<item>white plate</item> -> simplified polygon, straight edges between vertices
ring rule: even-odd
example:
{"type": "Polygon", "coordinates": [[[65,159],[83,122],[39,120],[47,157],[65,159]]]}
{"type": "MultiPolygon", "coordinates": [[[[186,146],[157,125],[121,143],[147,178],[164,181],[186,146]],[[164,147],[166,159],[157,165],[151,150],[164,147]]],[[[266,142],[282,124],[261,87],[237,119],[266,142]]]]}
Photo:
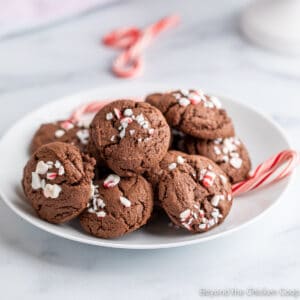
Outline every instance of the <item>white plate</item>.
{"type": "MultiPolygon", "coordinates": [[[[38,218],[32,208],[24,199],[20,183],[24,166],[28,158],[28,145],[33,134],[41,123],[52,121],[68,117],[71,111],[80,104],[97,99],[118,98],[124,98],[124,96],[139,97],[151,92],[163,89],[162,87],[147,85],[132,88],[132,84],[126,85],[122,85],[108,87],[85,92],[64,98],[48,104],[29,114],[19,121],[5,134],[0,143],[0,157],[5,158],[1,163],[0,174],[1,197],[5,202],[15,213],[35,226],[61,237],[80,242],[99,246],[134,249],[147,249],[175,247],[203,242],[223,236],[239,229],[260,217],[277,202],[289,183],[290,179],[286,179],[278,184],[274,185],[263,190],[256,191],[235,199],[232,210],[225,222],[216,228],[204,234],[191,234],[183,230],[176,230],[168,227],[168,221],[162,221],[147,225],[143,228],[133,233],[118,239],[109,240],[101,239],[90,236],[83,231],[76,220],[65,225],[56,225],[50,224],[38,218]]],[[[251,108],[221,96],[222,101],[228,112],[233,119],[239,135],[248,147],[254,166],[274,154],[284,149],[290,148],[289,142],[281,129],[272,120],[251,108]]]]}

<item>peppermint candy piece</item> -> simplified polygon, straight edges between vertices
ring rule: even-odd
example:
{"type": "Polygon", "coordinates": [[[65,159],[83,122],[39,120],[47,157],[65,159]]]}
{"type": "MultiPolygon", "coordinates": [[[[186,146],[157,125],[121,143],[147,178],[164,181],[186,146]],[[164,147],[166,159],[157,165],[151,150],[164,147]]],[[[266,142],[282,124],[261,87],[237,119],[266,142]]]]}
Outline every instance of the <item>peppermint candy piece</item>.
{"type": "Polygon", "coordinates": [[[242,165],[242,161],[243,162],[241,158],[237,157],[232,157],[234,158],[231,158],[229,162],[231,166],[232,166],[237,169],[240,169],[242,165]]]}
{"type": "Polygon", "coordinates": [[[216,97],[214,96],[210,96],[210,100],[214,105],[217,109],[218,109],[222,108],[222,104],[220,100],[216,97]]]}
{"type": "Polygon", "coordinates": [[[190,104],[190,100],[186,98],[182,97],[183,98],[180,98],[178,102],[180,105],[185,107],[189,105],[190,104]]]}
{"type": "Polygon", "coordinates": [[[196,92],[191,92],[189,95],[189,99],[191,104],[195,105],[199,103],[199,101],[200,103],[202,99],[201,98],[196,92]]]}
{"type": "Polygon", "coordinates": [[[182,213],[181,211],[180,218],[183,222],[184,221],[191,215],[191,210],[189,209],[184,210],[182,213]]]}
{"type": "Polygon", "coordinates": [[[98,217],[102,218],[106,216],[106,212],[104,211],[98,211],[100,212],[96,212],[97,217],[98,217]]]}
{"type": "Polygon", "coordinates": [[[52,198],[54,199],[58,197],[61,191],[62,190],[60,186],[56,184],[46,184],[44,190],[43,188],[43,193],[46,198],[52,198]]]}
{"type": "Polygon", "coordinates": [[[211,171],[207,171],[204,176],[202,180],[202,184],[206,187],[211,187],[214,183],[215,177],[216,179],[216,175],[215,173],[211,171]]]}
{"type": "Polygon", "coordinates": [[[60,127],[66,130],[70,130],[70,129],[74,128],[74,125],[71,121],[67,120],[65,121],[64,121],[60,123],[60,127]]]}
{"type": "Polygon", "coordinates": [[[46,176],[46,178],[50,180],[54,180],[56,178],[58,174],[54,172],[48,172],[46,176]]]}
{"type": "Polygon", "coordinates": [[[58,138],[62,137],[65,133],[65,131],[61,129],[57,129],[59,130],[56,130],[54,134],[56,138],[58,138]]]}
{"type": "Polygon", "coordinates": [[[211,204],[216,207],[218,206],[220,201],[225,199],[224,195],[214,195],[212,199],[211,200],[211,204]]]}
{"type": "Polygon", "coordinates": [[[168,169],[171,170],[172,170],[176,169],[177,165],[176,163],[171,163],[170,165],[169,163],[168,169]]]}
{"type": "Polygon", "coordinates": [[[120,197],[120,201],[122,204],[123,205],[128,208],[129,207],[131,206],[131,201],[125,197],[121,196],[120,197]]]}
{"type": "Polygon", "coordinates": [[[39,176],[36,172],[32,172],[32,178],[31,187],[35,190],[39,189],[40,187],[41,189],[41,180],[39,176]]]}
{"type": "Polygon", "coordinates": [[[125,115],[123,116],[129,117],[133,115],[133,113],[132,109],[128,108],[126,109],[125,109],[123,113],[125,115]]]}
{"type": "Polygon", "coordinates": [[[177,163],[180,164],[184,164],[185,163],[185,159],[181,156],[177,156],[177,163]]]}
{"type": "Polygon", "coordinates": [[[83,130],[78,130],[76,134],[77,138],[80,140],[81,144],[86,145],[88,144],[89,138],[89,130],[87,129],[81,129],[83,130]]]}
{"type": "Polygon", "coordinates": [[[40,175],[46,174],[46,171],[47,173],[49,167],[48,164],[43,161],[39,161],[36,166],[36,173],[38,174],[42,174],[40,175]]]}
{"type": "Polygon", "coordinates": [[[108,120],[108,121],[113,119],[113,114],[110,112],[106,114],[106,120],[108,120]]]}
{"type": "Polygon", "coordinates": [[[120,177],[118,175],[114,174],[110,174],[104,181],[103,186],[106,188],[111,188],[117,186],[120,181],[120,177]]]}
{"type": "Polygon", "coordinates": [[[119,109],[115,108],[113,109],[115,116],[118,118],[116,119],[121,119],[122,115],[121,111],[119,109]]]}

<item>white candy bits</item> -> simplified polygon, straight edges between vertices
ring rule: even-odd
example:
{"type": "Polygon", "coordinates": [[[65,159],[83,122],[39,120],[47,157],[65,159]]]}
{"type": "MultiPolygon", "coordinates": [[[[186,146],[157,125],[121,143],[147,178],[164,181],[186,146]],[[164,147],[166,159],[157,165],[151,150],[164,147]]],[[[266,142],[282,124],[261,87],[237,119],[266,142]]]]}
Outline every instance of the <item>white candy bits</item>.
{"type": "MultiPolygon", "coordinates": [[[[115,118],[119,120],[120,120],[120,125],[118,128],[119,133],[118,135],[120,139],[124,139],[126,135],[126,131],[129,125],[130,124],[135,121],[140,127],[144,129],[148,132],[149,136],[143,139],[141,138],[137,138],[138,142],[143,142],[141,141],[147,142],[154,133],[154,128],[151,128],[149,122],[145,118],[143,114],[138,114],[140,115],[135,116],[132,109],[130,108],[125,108],[122,113],[118,108],[114,108],[113,111],[106,114],[106,120],[110,121],[114,119],[115,118]]],[[[136,130],[132,129],[129,132],[130,136],[134,136],[136,134],[136,130]]],[[[115,141],[115,136],[111,137],[111,141],[115,141]]]]}
{"type": "Polygon", "coordinates": [[[42,189],[43,191],[43,195],[47,198],[54,198],[52,199],[58,198],[59,195],[62,189],[59,185],[55,184],[46,183],[46,180],[53,180],[58,176],[62,176],[65,172],[64,168],[61,163],[57,160],[55,163],[51,161],[46,162],[42,161],[39,161],[36,166],[35,172],[32,172],[32,176],[31,187],[35,190],[42,189]],[[55,167],[58,171],[57,173],[55,172],[47,172],[54,167],[55,167]],[[41,179],[41,175],[45,175],[46,178],[41,179]]]}
{"type": "Polygon", "coordinates": [[[128,208],[129,207],[131,206],[131,201],[125,197],[121,196],[120,197],[120,201],[122,204],[123,205],[128,208]]]}
{"type": "Polygon", "coordinates": [[[109,188],[114,187],[120,182],[120,177],[118,175],[114,174],[110,174],[104,181],[103,185],[105,188],[109,188]]]}
{"type": "Polygon", "coordinates": [[[229,137],[231,138],[219,139],[221,138],[214,140],[214,152],[217,156],[221,156],[220,159],[221,160],[227,163],[228,162],[232,167],[236,169],[240,169],[243,163],[242,158],[241,160],[239,153],[236,151],[240,148],[241,143],[239,139],[235,137],[229,137]]]}
{"type": "Polygon", "coordinates": [[[180,106],[186,107],[187,106],[191,104],[197,104],[201,102],[203,103],[205,107],[210,108],[215,108],[219,109],[223,106],[222,105],[220,101],[217,97],[205,95],[203,91],[201,90],[188,90],[182,89],[177,92],[173,92],[172,94],[176,99],[180,106]]]}
{"type": "Polygon", "coordinates": [[[99,186],[97,185],[93,185],[92,183],[92,191],[93,191],[91,199],[88,205],[88,211],[89,213],[93,213],[97,215],[97,217],[102,218],[106,216],[106,211],[105,213],[104,209],[106,205],[103,199],[100,198],[99,191],[99,186]]]}

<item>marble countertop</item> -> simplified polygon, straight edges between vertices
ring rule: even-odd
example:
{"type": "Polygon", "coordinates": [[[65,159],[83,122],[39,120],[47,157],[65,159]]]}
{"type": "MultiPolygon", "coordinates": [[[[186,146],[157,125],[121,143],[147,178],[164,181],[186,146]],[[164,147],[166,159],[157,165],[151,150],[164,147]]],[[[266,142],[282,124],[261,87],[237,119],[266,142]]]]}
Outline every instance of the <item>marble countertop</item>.
{"type": "MultiPolygon", "coordinates": [[[[172,12],[177,12],[183,17],[181,26],[167,33],[145,53],[146,71],[143,77],[127,81],[130,86],[146,82],[165,82],[173,85],[202,87],[218,94],[228,95],[242,102],[249,103],[278,121],[286,131],[295,148],[300,150],[300,58],[275,54],[253,46],[239,32],[239,15],[249,1],[220,0],[190,1],[136,1],[118,1],[43,29],[9,36],[0,39],[0,135],[26,113],[53,99],[85,89],[118,83],[123,80],[112,77],[109,71],[110,63],[117,53],[100,45],[100,37],[109,30],[125,25],[135,25],[144,26],[172,12]]],[[[299,201],[300,187],[297,176],[279,205],[258,222],[230,236],[203,244],[175,249],[150,251],[137,251],[115,250],[83,245],[56,237],[35,228],[18,217],[0,201],[0,283],[2,299],[99,299],[200,299],[200,289],[218,289],[227,288],[244,289],[251,288],[300,289],[300,235],[299,201]]]]}

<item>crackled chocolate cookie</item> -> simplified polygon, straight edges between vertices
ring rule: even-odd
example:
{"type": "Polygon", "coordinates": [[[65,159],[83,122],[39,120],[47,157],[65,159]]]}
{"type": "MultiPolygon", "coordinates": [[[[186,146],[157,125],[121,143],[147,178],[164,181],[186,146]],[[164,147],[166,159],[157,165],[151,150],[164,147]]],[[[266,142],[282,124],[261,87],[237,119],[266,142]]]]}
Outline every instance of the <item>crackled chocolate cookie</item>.
{"type": "Polygon", "coordinates": [[[202,155],[210,159],[220,166],[220,167],[228,176],[232,184],[245,180],[248,176],[249,172],[251,168],[251,163],[249,155],[247,150],[245,146],[238,137],[233,137],[223,139],[219,138],[214,140],[202,140],[190,137],[186,137],[184,143],[186,147],[188,153],[193,154],[197,154],[202,155]]]}
{"type": "Polygon", "coordinates": [[[92,139],[102,158],[113,171],[120,176],[135,176],[135,174],[141,174],[159,162],[167,152],[170,142],[170,129],[165,119],[159,110],[147,103],[128,100],[118,100],[107,105],[98,112],[91,124],[90,130],[92,139]]]}
{"type": "Polygon", "coordinates": [[[217,97],[206,95],[200,90],[180,90],[162,94],[157,93],[146,96],[146,102],[158,108],[166,118],[170,126],[194,137],[205,139],[213,139],[221,137],[223,138],[233,136],[234,134],[234,128],[231,120],[228,116],[225,110],[221,108],[221,102],[217,97]]]}
{"type": "Polygon", "coordinates": [[[24,168],[24,172],[22,184],[26,196],[37,213],[39,217],[51,223],[64,223],[78,216],[86,207],[91,196],[91,183],[94,175],[93,171],[95,163],[95,160],[87,155],[81,154],[77,147],[70,144],[58,142],[53,142],[40,147],[32,156],[24,168]]]}
{"type": "Polygon", "coordinates": [[[169,151],[163,160],[160,165],[163,172],[160,178],[158,189],[159,189],[159,198],[162,206],[174,224],[187,229],[192,232],[205,232],[219,225],[225,219],[229,212],[232,204],[232,199],[231,186],[225,173],[214,163],[210,160],[204,157],[196,155],[188,155],[175,151],[169,151]]]}
{"type": "Polygon", "coordinates": [[[81,151],[86,152],[89,141],[89,132],[88,127],[83,124],[78,123],[76,124],[66,120],[62,121],[59,121],[51,123],[46,123],[41,125],[34,135],[31,143],[30,150],[33,154],[39,147],[48,143],[55,142],[63,142],[72,144],[78,147],[81,151]]]}
{"type": "Polygon", "coordinates": [[[122,178],[115,174],[111,174],[106,179],[97,181],[94,184],[94,191],[93,196],[86,210],[80,217],[80,222],[85,231],[95,236],[103,238],[115,238],[136,230],[142,226],[147,222],[151,215],[153,207],[153,196],[150,184],[141,176],[122,178]]]}

